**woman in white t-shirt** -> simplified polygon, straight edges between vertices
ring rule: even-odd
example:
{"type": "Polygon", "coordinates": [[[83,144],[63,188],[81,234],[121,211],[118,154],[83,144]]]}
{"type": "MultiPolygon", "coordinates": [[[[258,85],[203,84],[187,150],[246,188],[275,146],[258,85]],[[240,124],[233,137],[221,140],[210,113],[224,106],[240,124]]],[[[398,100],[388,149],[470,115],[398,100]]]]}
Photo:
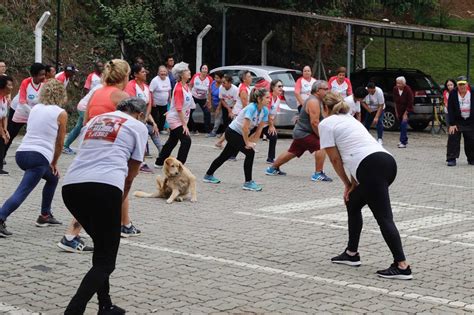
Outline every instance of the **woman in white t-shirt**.
{"type": "Polygon", "coordinates": [[[172,87],[171,86],[171,82],[169,78],[167,69],[164,65],[160,65],[158,72],[158,75],[151,81],[150,86],[150,90],[152,94],[153,98],[153,106],[151,110],[151,114],[158,126],[161,134],[164,130],[164,126],[166,121],[167,108],[170,101],[172,87]]]}
{"type": "Polygon", "coordinates": [[[62,194],[65,205],[72,214],[92,238],[94,245],[94,252],[92,260],[92,267],[84,277],[76,293],[68,305],[65,314],[83,314],[90,299],[97,293],[99,305],[99,314],[124,314],[125,310],[113,305],[109,293],[109,278],[115,267],[117,254],[119,247],[121,232],[121,212],[122,204],[126,197],[143,161],[148,134],[147,129],[143,123],[146,113],[146,103],[141,99],[136,97],[123,100],[117,106],[117,110],[96,116],[88,122],[82,135],[83,139],[78,155],[71,164],[63,181],[62,194]]]}
{"type": "MultiPolygon", "coordinates": [[[[189,83],[191,90],[192,95],[195,103],[199,105],[203,113],[204,119],[204,132],[207,133],[211,130],[211,115],[210,111],[211,107],[210,90],[211,85],[213,80],[211,76],[208,75],[208,66],[204,63],[200,68],[200,72],[196,73],[191,79],[189,83]]],[[[190,113],[189,123],[189,127],[192,134],[198,134],[194,121],[192,117],[194,110],[193,108],[190,113]]]]}
{"type": "Polygon", "coordinates": [[[297,100],[298,108],[298,112],[300,111],[306,100],[311,94],[311,89],[313,85],[316,81],[316,79],[312,77],[312,71],[311,66],[307,65],[303,67],[302,76],[296,81],[295,86],[295,96],[297,100]]]}
{"type": "Polygon", "coordinates": [[[181,62],[173,67],[172,72],[173,76],[178,80],[174,88],[170,108],[167,114],[166,118],[170,128],[170,133],[168,139],[155,162],[155,168],[160,168],[164,165],[164,160],[170,156],[173,150],[180,141],[180,147],[178,151],[177,159],[184,164],[186,161],[191,145],[190,131],[188,128],[188,122],[190,118],[190,112],[195,106],[191,90],[187,84],[191,76],[191,74],[187,63],[181,62]]]}
{"type": "Polygon", "coordinates": [[[335,263],[357,266],[361,264],[358,249],[359,241],[362,228],[362,215],[361,211],[364,206],[368,205],[376,219],[385,240],[393,255],[394,262],[388,269],[376,271],[380,277],[405,280],[412,279],[411,269],[405,258],[399,233],[394,222],[389,195],[389,187],[396,177],[397,167],[395,160],[369,133],[359,122],[349,115],[350,108],[339,94],[330,92],[323,99],[325,109],[330,115],[319,124],[320,145],[321,149],[325,149],[337,174],[345,185],[344,196],[348,214],[349,239],[346,251],[330,260],[335,263]],[[350,172],[351,180],[347,176],[345,168],[350,172]]]}
{"type": "Polygon", "coordinates": [[[273,79],[270,84],[270,101],[268,105],[269,112],[268,125],[264,128],[262,132],[267,138],[269,142],[269,146],[268,151],[266,163],[273,164],[275,158],[276,146],[277,141],[278,137],[277,131],[275,125],[275,120],[279,111],[281,99],[280,98],[283,92],[283,85],[282,81],[278,79],[273,79]]]}
{"type": "Polygon", "coordinates": [[[13,88],[13,78],[9,76],[5,75],[0,75],[0,176],[4,176],[10,174],[3,169],[3,160],[5,155],[6,145],[8,144],[10,136],[7,129],[8,123],[8,112],[10,104],[9,96],[13,88]]]}
{"type": "Polygon", "coordinates": [[[40,92],[39,101],[30,111],[27,123],[27,131],[16,153],[16,161],[18,165],[25,173],[18,187],[10,198],[8,198],[0,209],[0,235],[7,236],[12,234],[6,229],[5,220],[19,207],[38,184],[41,179],[45,179],[46,183],[43,189],[41,209],[41,214],[35,223],[39,227],[62,224],[54,218],[51,211],[51,205],[59,178],[59,172],[57,165],[61,153],[66,131],[67,119],[67,113],[60,107],[66,103],[66,91],[62,84],[55,80],[51,80],[44,84],[40,92]]]}

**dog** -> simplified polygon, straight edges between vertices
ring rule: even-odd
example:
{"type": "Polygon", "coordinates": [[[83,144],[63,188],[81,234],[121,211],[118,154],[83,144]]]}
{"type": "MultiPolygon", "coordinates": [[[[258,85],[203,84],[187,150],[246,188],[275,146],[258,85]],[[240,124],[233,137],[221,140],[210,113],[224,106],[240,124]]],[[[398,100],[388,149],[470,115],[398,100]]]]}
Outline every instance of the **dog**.
{"type": "Polygon", "coordinates": [[[190,202],[197,202],[196,183],[196,178],[189,169],[184,166],[180,161],[173,157],[169,157],[164,161],[163,170],[163,178],[159,174],[156,179],[157,187],[157,191],[153,193],[148,193],[140,191],[135,191],[133,196],[147,198],[166,198],[169,205],[175,201],[182,201],[191,194],[190,202]]]}

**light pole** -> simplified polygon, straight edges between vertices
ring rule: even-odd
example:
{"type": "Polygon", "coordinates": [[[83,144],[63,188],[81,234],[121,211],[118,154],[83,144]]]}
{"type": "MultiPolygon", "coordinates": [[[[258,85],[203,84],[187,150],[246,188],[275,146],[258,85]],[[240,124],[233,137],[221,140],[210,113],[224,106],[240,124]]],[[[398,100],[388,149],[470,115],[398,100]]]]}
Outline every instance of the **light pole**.
{"type": "Polygon", "coordinates": [[[362,50],[362,69],[365,69],[366,67],[366,50],[371,43],[373,42],[373,38],[369,38],[369,43],[364,46],[362,50]]]}
{"type": "Polygon", "coordinates": [[[51,14],[49,11],[45,11],[47,12],[44,12],[40,19],[36,24],[34,33],[35,35],[35,62],[40,63],[42,62],[42,43],[43,27],[49,18],[51,14]]]}
{"type": "Polygon", "coordinates": [[[60,45],[60,16],[61,4],[61,0],[57,0],[57,16],[56,35],[56,71],[59,72],[59,63],[60,45]]]}
{"type": "Polygon", "coordinates": [[[199,72],[202,62],[202,44],[203,38],[209,31],[212,27],[212,26],[208,24],[204,28],[199,34],[197,38],[196,55],[196,73],[199,72]]]}

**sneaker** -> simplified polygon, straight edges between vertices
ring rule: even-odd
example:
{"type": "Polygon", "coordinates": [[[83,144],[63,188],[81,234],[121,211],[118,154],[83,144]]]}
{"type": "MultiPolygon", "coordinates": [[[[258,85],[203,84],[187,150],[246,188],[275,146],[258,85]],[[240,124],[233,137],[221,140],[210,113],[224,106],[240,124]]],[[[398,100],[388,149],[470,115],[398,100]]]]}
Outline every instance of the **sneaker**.
{"type": "Polygon", "coordinates": [[[266,135],[263,135],[262,137],[262,141],[267,141],[268,140],[266,135]]]}
{"type": "Polygon", "coordinates": [[[245,182],[242,188],[244,189],[242,190],[256,191],[260,191],[262,190],[262,186],[256,183],[252,179],[252,181],[245,182]]]}
{"type": "Polygon", "coordinates": [[[154,168],[158,169],[162,169],[163,167],[163,165],[159,165],[155,163],[154,164],[154,168]]]}
{"type": "Polygon", "coordinates": [[[66,154],[67,155],[75,155],[76,153],[76,152],[72,150],[72,149],[68,147],[64,147],[62,151],[62,153],[66,154]]]}
{"type": "Polygon", "coordinates": [[[149,153],[151,152],[145,152],[145,158],[149,158],[153,156],[149,153]]]}
{"type": "Polygon", "coordinates": [[[145,163],[141,165],[140,168],[140,172],[144,173],[148,173],[149,174],[153,173],[153,170],[145,163]]]}
{"type": "Polygon", "coordinates": [[[217,136],[215,132],[210,132],[207,136],[208,138],[215,137],[217,136]]]}
{"type": "Polygon", "coordinates": [[[0,237],[7,237],[12,235],[12,233],[8,231],[5,223],[3,220],[0,220],[0,237]]]}
{"type": "Polygon", "coordinates": [[[195,136],[199,135],[199,133],[196,129],[196,131],[191,131],[191,135],[197,135],[195,136]]]}
{"type": "Polygon", "coordinates": [[[283,176],[287,175],[287,173],[282,171],[278,168],[276,168],[272,166],[270,166],[265,170],[265,174],[271,176],[281,175],[283,176]]]}
{"type": "Polygon", "coordinates": [[[273,164],[274,163],[274,159],[267,159],[266,162],[268,164],[273,164]]]}
{"type": "Polygon", "coordinates": [[[52,225],[62,225],[62,223],[60,221],[56,220],[52,214],[46,216],[40,215],[36,221],[35,224],[37,227],[46,227],[52,225]]]}
{"type": "Polygon", "coordinates": [[[410,266],[408,266],[405,270],[398,268],[398,264],[394,262],[395,263],[391,264],[389,268],[383,270],[379,270],[376,272],[379,277],[393,279],[407,280],[411,280],[413,278],[410,266]]]}
{"type": "Polygon", "coordinates": [[[203,179],[203,182],[207,183],[218,184],[221,182],[221,181],[212,175],[208,175],[206,174],[203,179]]]}
{"type": "Polygon", "coordinates": [[[456,166],[456,160],[448,160],[447,162],[447,166],[456,166]]]}
{"type": "Polygon", "coordinates": [[[382,145],[383,145],[383,139],[382,138],[378,138],[377,142],[382,145]]]}
{"type": "Polygon", "coordinates": [[[237,161],[236,157],[231,157],[227,160],[229,161],[233,161],[233,162],[237,161]]]}
{"type": "Polygon", "coordinates": [[[359,266],[361,265],[360,257],[359,253],[356,253],[356,255],[352,256],[346,253],[346,251],[343,252],[343,253],[335,257],[331,258],[331,261],[332,263],[341,264],[358,267],[359,266]]]}
{"type": "Polygon", "coordinates": [[[221,149],[225,146],[221,143],[216,143],[215,142],[214,147],[218,149],[221,149]]]}
{"type": "Polygon", "coordinates": [[[10,173],[2,169],[0,169],[0,176],[8,176],[9,174],[10,173]]]}
{"type": "Polygon", "coordinates": [[[57,243],[57,246],[61,249],[67,252],[78,253],[89,253],[93,252],[94,248],[90,246],[85,245],[83,240],[78,236],[76,236],[73,240],[69,241],[67,239],[64,235],[60,242],[57,243]]]}
{"type": "Polygon", "coordinates": [[[160,135],[168,135],[168,132],[164,130],[160,131],[159,130],[160,135]]]}
{"type": "Polygon", "coordinates": [[[124,225],[121,226],[121,237],[127,238],[133,236],[137,236],[141,234],[141,230],[137,229],[133,224],[128,228],[124,225]]]}
{"type": "Polygon", "coordinates": [[[398,148],[406,148],[407,146],[407,144],[399,143],[398,146],[398,148]]]}
{"type": "Polygon", "coordinates": [[[119,315],[126,314],[126,311],[123,309],[115,305],[111,305],[111,306],[100,307],[98,311],[97,315],[119,315]]]}
{"type": "Polygon", "coordinates": [[[329,177],[322,171],[320,172],[316,172],[311,176],[311,180],[314,181],[321,181],[332,182],[333,180],[329,177]]]}

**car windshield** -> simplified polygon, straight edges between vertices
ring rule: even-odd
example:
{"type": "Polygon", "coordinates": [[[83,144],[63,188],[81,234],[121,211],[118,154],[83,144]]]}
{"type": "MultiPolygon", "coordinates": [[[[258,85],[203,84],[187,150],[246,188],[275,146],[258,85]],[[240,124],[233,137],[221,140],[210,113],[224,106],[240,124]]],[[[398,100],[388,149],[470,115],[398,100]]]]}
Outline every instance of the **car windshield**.
{"type": "Polygon", "coordinates": [[[296,77],[299,75],[294,71],[283,71],[279,72],[273,72],[269,74],[272,80],[273,80],[277,79],[282,81],[283,85],[286,87],[294,87],[295,85],[296,77]]]}

